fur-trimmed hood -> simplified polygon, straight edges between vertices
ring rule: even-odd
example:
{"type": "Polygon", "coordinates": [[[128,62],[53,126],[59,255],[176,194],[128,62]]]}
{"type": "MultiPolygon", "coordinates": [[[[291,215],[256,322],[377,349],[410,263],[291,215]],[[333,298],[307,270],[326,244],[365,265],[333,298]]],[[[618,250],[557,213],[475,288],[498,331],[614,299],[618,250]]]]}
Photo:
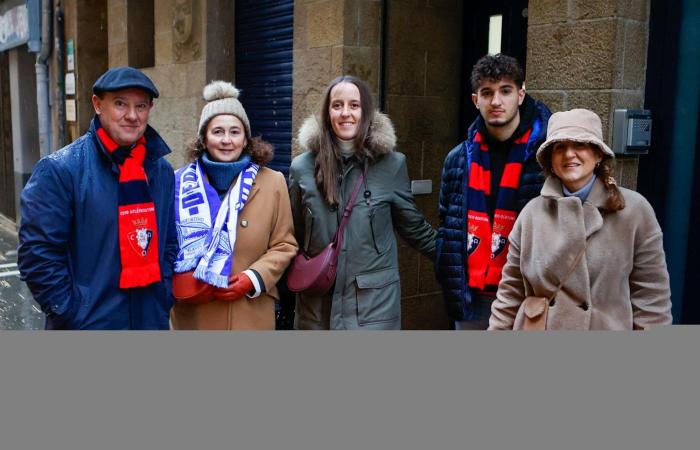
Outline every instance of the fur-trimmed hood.
{"type": "MultiPolygon", "coordinates": [[[[393,124],[386,114],[376,111],[375,116],[370,127],[370,132],[367,141],[369,151],[375,157],[394,151],[396,144],[396,136],[393,124]]],[[[316,153],[320,151],[321,133],[321,124],[314,114],[304,121],[298,132],[297,141],[302,148],[316,153]]]]}

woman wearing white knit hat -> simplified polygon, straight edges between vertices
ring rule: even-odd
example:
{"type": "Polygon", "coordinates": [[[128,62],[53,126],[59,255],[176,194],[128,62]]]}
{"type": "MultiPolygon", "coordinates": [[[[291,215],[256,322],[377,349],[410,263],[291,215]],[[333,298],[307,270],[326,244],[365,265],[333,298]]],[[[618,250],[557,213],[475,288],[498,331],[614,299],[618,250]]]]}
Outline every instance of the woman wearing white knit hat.
{"type": "Polygon", "coordinates": [[[297,251],[287,187],[283,174],[263,166],[273,158],[273,146],[257,137],[253,139],[246,111],[238,99],[239,91],[229,82],[215,81],[205,87],[203,93],[206,103],[201,112],[198,134],[186,150],[187,165],[176,172],[175,215],[179,246],[175,267],[173,293],[177,301],[171,313],[171,321],[174,329],[274,329],[274,301],[279,298],[275,285],[297,251]]]}
{"type": "Polygon", "coordinates": [[[662,233],[651,206],[640,194],[617,186],[611,176],[614,152],[603,142],[601,120],[594,112],[582,109],[554,113],[549,120],[546,140],[539,148],[536,156],[547,177],[540,196],[530,201],[521,212],[509,237],[510,247],[496,299],[493,303],[489,329],[642,329],[671,323],[671,306],[669,280],[662,243],[662,233]]]}

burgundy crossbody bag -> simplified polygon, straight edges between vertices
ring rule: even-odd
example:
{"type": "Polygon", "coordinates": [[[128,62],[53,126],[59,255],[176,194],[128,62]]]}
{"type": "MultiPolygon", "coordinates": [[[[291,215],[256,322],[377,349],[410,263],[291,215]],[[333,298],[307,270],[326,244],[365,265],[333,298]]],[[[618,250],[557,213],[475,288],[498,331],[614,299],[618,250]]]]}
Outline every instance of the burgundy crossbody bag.
{"type": "Polygon", "coordinates": [[[363,172],[356,183],[351,197],[344,210],[340,224],[332,240],[318,255],[311,257],[301,248],[293,261],[287,276],[287,287],[294,292],[315,296],[325,295],[332,287],[336,278],[338,257],[343,245],[344,230],[354,206],[356,198],[366,175],[367,167],[365,163],[363,172]]]}

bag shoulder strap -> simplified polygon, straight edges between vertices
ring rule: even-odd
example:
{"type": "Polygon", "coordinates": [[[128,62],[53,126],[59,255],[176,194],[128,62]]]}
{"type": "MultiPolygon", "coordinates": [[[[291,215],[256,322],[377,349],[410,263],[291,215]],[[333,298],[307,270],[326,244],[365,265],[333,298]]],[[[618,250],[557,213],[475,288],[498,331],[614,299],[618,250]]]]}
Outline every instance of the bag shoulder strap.
{"type": "Polygon", "coordinates": [[[343,232],[351,213],[355,203],[357,196],[366,176],[367,170],[367,164],[366,159],[363,165],[363,170],[354,187],[353,193],[352,194],[344,209],[342,218],[333,240],[336,243],[342,240],[343,232]]]}
{"type": "Polygon", "coordinates": [[[572,266],[568,272],[560,281],[556,289],[552,295],[547,299],[552,300],[558,294],[561,289],[563,285],[568,279],[573,272],[575,270],[586,251],[588,241],[586,241],[583,248],[579,253],[576,258],[572,266]]]}

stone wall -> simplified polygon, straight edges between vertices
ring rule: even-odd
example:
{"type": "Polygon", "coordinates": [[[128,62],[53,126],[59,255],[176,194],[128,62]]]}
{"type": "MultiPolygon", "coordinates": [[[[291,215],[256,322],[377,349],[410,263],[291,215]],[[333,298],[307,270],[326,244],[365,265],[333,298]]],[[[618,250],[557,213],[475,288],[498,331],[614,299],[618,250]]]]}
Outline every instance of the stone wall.
{"type": "MultiPolygon", "coordinates": [[[[375,100],[379,89],[381,24],[381,2],[374,0],[298,0],[294,2],[293,97],[292,129],[295,134],[304,118],[316,111],[322,99],[322,94],[327,84],[334,78],[343,74],[355,75],[367,82],[375,95],[375,100]]],[[[294,141],[292,154],[297,155],[301,150],[294,141]]]]}
{"type": "MultiPolygon", "coordinates": [[[[461,58],[461,31],[461,1],[388,1],[386,29],[382,34],[382,2],[365,0],[297,0],[294,12],[294,69],[293,130],[297,131],[303,119],[317,110],[325,87],[330,80],[341,74],[355,75],[367,81],[378,102],[383,65],[387,76],[384,82],[385,110],[393,120],[399,141],[399,150],[407,155],[410,179],[430,179],[433,183],[433,193],[415,198],[419,207],[433,225],[437,227],[437,198],[442,161],[447,152],[459,141],[458,128],[460,92],[459,81],[461,58]],[[386,60],[382,61],[381,46],[386,45],[386,60]],[[387,42],[381,43],[385,35],[387,42]]],[[[449,326],[431,261],[413,250],[400,240],[399,255],[403,298],[402,302],[403,328],[441,329],[449,326]]],[[[302,150],[294,143],[293,152],[296,156],[302,150]]]]}
{"type": "MultiPolygon", "coordinates": [[[[154,0],[155,33],[153,43],[155,47],[155,65],[151,67],[141,67],[144,73],[151,77],[161,93],[151,114],[150,123],[163,137],[174,152],[167,157],[176,169],[184,164],[183,152],[186,142],[196,135],[200,112],[203,105],[202,90],[208,79],[207,72],[222,78],[233,80],[233,58],[207,57],[207,29],[218,29],[220,23],[230,21],[229,30],[233,25],[233,1],[181,0],[154,0]],[[230,15],[213,14],[212,9],[232,11],[230,15]]],[[[131,0],[108,0],[109,20],[109,67],[129,64],[129,39],[138,39],[138,36],[127,36],[126,21],[131,0]]],[[[223,56],[231,56],[230,47],[234,44],[230,38],[230,43],[217,43],[223,56]]],[[[217,36],[217,42],[222,36],[217,36]]]]}
{"type": "MultiPolygon", "coordinates": [[[[69,96],[77,101],[77,122],[68,122],[66,139],[69,143],[85,132],[94,113],[90,98],[92,84],[107,68],[126,65],[135,66],[152,78],[161,93],[150,116],[150,124],[159,131],[173,152],[167,157],[176,169],[184,164],[183,153],[185,143],[196,134],[200,111],[203,105],[202,90],[207,82],[214,79],[234,80],[233,36],[234,24],[234,0],[152,0],[154,16],[140,19],[153,21],[153,39],[145,37],[133,29],[129,32],[130,14],[137,17],[144,2],[136,0],[110,0],[96,3],[86,0],[65,0],[63,4],[66,40],[73,39],[75,47],[76,96],[69,96]],[[150,66],[143,67],[143,61],[153,61],[150,66]],[[151,52],[143,48],[146,44],[153,47],[151,52]],[[207,41],[214,41],[215,45],[207,47],[207,41]],[[144,53],[155,56],[144,58],[144,53]]],[[[56,79],[57,69],[53,53],[52,80],[56,79]]],[[[54,123],[58,117],[54,110],[54,123]]],[[[139,24],[145,29],[148,24],[139,24]]]]}
{"type": "MultiPolygon", "coordinates": [[[[616,108],[642,108],[644,100],[648,29],[649,0],[530,0],[529,5],[528,42],[527,66],[528,70],[527,88],[532,95],[546,102],[554,112],[578,107],[592,109],[602,117],[604,137],[608,143],[612,143],[611,119],[616,108]]],[[[621,185],[636,189],[638,160],[634,158],[618,158],[617,178],[621,185]]]]}
{"type": "MultiPolygon", "coordinates": [[[[399,141],[399,150],[407,155],[409,175],[412,180],[427,179],[432,181],[432,194],[415,196],[418,206],[434,227],[438,226],[437,206],[442,166],[445,155],[463,138],[459,136],[461,59],[462,51],[462,1],[413,1],[389,0],[387,6],[386,111],[394,121],[399,141]]],[[[449,328],[449,323],[443,304],[440,287],[435,279],[433,262],[412,249],[402,241],[399,251],[402,292],[403,328],[436,329],[449,328]]]]}

